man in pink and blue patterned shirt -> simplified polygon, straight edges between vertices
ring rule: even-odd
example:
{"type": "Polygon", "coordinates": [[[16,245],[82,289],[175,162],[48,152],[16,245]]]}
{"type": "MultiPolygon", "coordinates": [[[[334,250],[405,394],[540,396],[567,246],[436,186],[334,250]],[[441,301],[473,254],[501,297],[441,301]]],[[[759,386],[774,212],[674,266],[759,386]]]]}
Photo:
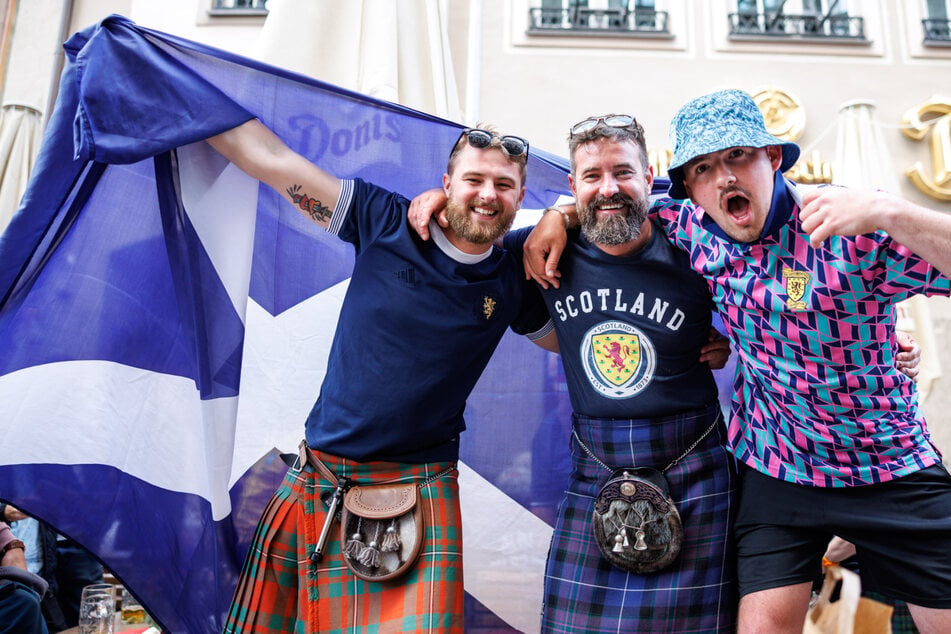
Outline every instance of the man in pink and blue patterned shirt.
{"type": "MultiPolygon", "coordinates": [[[[801,632],[813,582],[830,537],[836,535],[855,543],[864,588],[908,603],[920,632],[951,632],[951,478],[929,436],[913,381],[896,370],[895,304],[915,294],[948,295],[951,288],[951,217],[883,192],[860,192],[838,187],[799,189],[781,176],[799,157],[799,147],[769,135],[754,100],[741,91],[721,91],[691,101],[677,113],[670,127],[675,152],[669,169],[670,197],[656,201],[653,207],[672,242],[689,253],[692,267],[705,277],[739,357],[728,434],[729,447],[741,464],[740,503],[736,525],[740,591],[739,632],[801,632]]],[[[528,267],[539,282],[556,283],[558,247],[541,241],[526,245],[528,267]]]]}

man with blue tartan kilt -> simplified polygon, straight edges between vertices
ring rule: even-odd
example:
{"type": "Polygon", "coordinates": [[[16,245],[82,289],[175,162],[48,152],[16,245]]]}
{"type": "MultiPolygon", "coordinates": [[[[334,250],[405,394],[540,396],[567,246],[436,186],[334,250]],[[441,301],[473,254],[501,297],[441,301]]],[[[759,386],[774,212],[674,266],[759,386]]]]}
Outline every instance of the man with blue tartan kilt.
{"type": "MultiPolygon", "coordinates": [[[[582,230],[568,231],[568,243],[541,249],[547,256],[561,256],[561,271],[547,278],[535,277],[545,290],[535,301],[546,305],[552,320],[533,337],[552,349],[548,329],[556,331],[573,410],[572,471],[565,496],[560,505],[546,571],[542,632],[733,632],[736,624],[737,594],[732,525],[736,500],[735,463],[724,447],[726,436],[711,370],[723,367],[730,353],[726,338],[711,329],[713,304],[705,281],[691,269],[687,255],[672,245],[662,229],[647,219],[652,181],[642,128],[627,114],[588,118],[571,128],[571,185],[576,197],[576,209],[552,207],[561,237],[576,211],[582,230]],[[683,539],[679,556],[670,566],[649,574],[637,574],[614,567],[600,553],[591,524],[597,495],[615,467],[636,467],[662,469],[682,519],[683,539]]],[[[434,226],[432,216],[445,228],[444,192],[431,190],[414,199],[410,214],[411,225],[426,239],[434,226]]],[[[912,377],[917,373],[918,351],[910,338],[895,360],[900,370],[912,377]]],[[[505,249],[520,252],[529,228],[504,237],[505,249]]]]}
{"type": "MultiPolygon", "coordinates": [[[[434,241],[422,242],[406,228],[407,199],[361,180],[339,180],[291,150],[258,121],[253,120],[209,140],[213,147],[251,176],[271,186],[314,223],[356,247],[355,267],[341,310],[321,392],[306,422],[306,443],[260,519],[237,588],[224,632],[463,632],[463,588],[461,527],[456,462],[466,400],[507,327],[527,335],[545,323],[545,312],[522,300],[535,289],[526,281],[518,258],[492,244],[509,229],[523,198],[528,143],[523,139],[480,129],[464,130],[451,152],[443,184],[450,203],[448,228],[433,227],[434,241]],[[335,524],[325,541],[320,535],[335,518],[323,499],[338,489],[339,477],[360,485],[385,482],[416,483],[425,524],[423,548],[412,570],[397,579],[382,581],[358,579],[345,564],[354,538],[343,548],[335,524]],[[426,346],[417,345],[421,333],[426,332],[426,346]]],[[[379,547],[368,535],[361,555],[379,547]]],[[[554,347],[554,337],[540,334],[542,342],[554,347]]]]}
{"type": "MultiPolygon", "coordinates": [[[[726,632],[735,630],[737,591],[731,526],[736,500],[734,461],[724,449],[725,435],[710,367],[721,368],[729,355],[725,338],[710,331],[712,303],[705,281],[692,271],[686,255],[669,242],[663,230],[647,219],[653,178],[646,160],[643,130],[630,115],[595,116],[571,127],[571,183],[583,229],[568,232],[568,244],[556,248],[563,265],[558,276],[537,280],[546,289],[537,301],[545,304],[553,319],[536,336],[556,330],[573,409],[572,473],[566,494],[560,505],[546,572],[542,626],[543,632],[726,632]],[[649,574],[635,574],[612,566],[600,553],[591,524],[596,497],[614,467],[650,466],[663,471],[684,525],[680,556],[668,567],[649,574]]],[[[429,220],[445,202],[445,194],[433,189],[414,200],[410,223],[425,239],[434,225],[429,220]]],[[[918,356],[912,340],[895,359],[900,370],[914,377],[918,356]]],[[[505,237],[505,246],[517,252],[526,239],[526,229],[505,237]]],[[[570,215],[566,208],[550,208],[553,216],[570,215]]],[[[558,234],[565,236],[560,216],[558,234]]],[[[443,214],[435,216],[446,227],[443,214]]],[[[544,254],[556,254],[551,245],[544,254]]]]}
{"type": "MultiPolygon", "coordinates": [[[[725,340],[711,336],[712,302],[704,280],[690,269],[689,262],[647,218],[653,176],[647,160],[643,129],[631,116],[613,115],[588,119],[574,126],[570,136],[571,184],[582,229],[571,230],[561,262],[561,282],[542,291],[557,336],[573,410],[572,475],[558,512],[545,577],[542,631],[552,633],[637,632],[729,632],[734,630],[737,598],[731,527],[735,501],[734,464],[724,448],[725,434],[710,362],[721,368],[729,353],[725,340]],[[591,526],[596,496],[615,468],[649,466],[661,471],[676,461],[664,474],[683,523],[683,540],[679,557],[663,570],[639,575],[614,566],[601,555],[591,526]]],[[[519,252],[530,228],[508,234],[504,247],[519,252]]]]}
{"type": "MultiPolygon", "coordinates": [[[[888,193],[828,187],[802,191],[782,177],[799,156],[799,147],[770,135],[752,97],[740,91],[725,90],[694,99],[677,112],[670,129],[675,152],[669,168],[670,196],[654,202],[652,217],[674,246],[689,254],[691,266],[706,280],[727,332],[740,351],[726,440],[739,465],[734,538],[736,542],[740,632],[801,632],[821,557],[833,535],[856,544],[865,587],[891,599],[905,600],[921,632],[951,632],[951,573],[947,556],[951,523],[951,479],[919,413],[911,372],[902,368],[893,304],[915,293],[947,295],[951,270],[951,218],[888,193]]],[[[525,244],[526,271],[542,285],[560,285],[556,268],[566,241],[565,222],[552,217],[541,221],[525,244]]]]}

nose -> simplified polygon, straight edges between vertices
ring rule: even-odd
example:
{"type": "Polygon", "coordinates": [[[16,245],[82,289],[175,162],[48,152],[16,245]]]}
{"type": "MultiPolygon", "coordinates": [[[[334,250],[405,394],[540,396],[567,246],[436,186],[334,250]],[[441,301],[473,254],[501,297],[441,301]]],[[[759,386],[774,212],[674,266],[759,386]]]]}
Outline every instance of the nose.
{"type": "Polygon", "coordinates": [[[716,180],[718,187],[723,188],[727,187],[735,183],[736,178],[729,166],[724,161],[720,161],[713,167],[716,171],[716,180]]]}
{"type": "Polygon", "coordinates": [[[481,199],[486,202],[490,202],[496,199],[498,194],[496,186],[493,182],[486,180],[480,189],[479,194],[481,199]]]}
{"type": "Polygon", "coordinates": [[[601,195],[606,198],[609,198],[619,192],[618,181],[611,175],[605,175],[602,179],[599,190],[601,195]]]}

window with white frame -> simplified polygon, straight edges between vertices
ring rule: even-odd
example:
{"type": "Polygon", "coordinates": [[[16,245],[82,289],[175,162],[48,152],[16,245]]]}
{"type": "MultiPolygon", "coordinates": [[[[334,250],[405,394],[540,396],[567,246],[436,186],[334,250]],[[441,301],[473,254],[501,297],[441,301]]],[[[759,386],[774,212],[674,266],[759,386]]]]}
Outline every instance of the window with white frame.
{"type": "Polygon", "coordinates": [[[863,17],[850,14],[850,4],[857,4],[848,0],[736,0],[736,13],[730,15],[731,36],[765,36],[787,38],[834,38],[865,39],[863,17]]]}
{"type": "Polygon", "coordinates": [[[922,21],[924,33],[924,39],[926,43],[951,43],[951,0],[925,0],[925,17],[922,21]]]}
{"type": "Polygon", "coordinates": [[[267,0],[211,0],[211,8],[209,13],[213,15],[259,15],[267,13],[267,0]]]}
{"type": "Polygon", "coordinates": [[[562,35],[573,32],[623,35],[668,34],[667,13],[656,9],[655,0],[536,0],[529,9],[529,33],[535,34],[557,32],[562,35]]]}

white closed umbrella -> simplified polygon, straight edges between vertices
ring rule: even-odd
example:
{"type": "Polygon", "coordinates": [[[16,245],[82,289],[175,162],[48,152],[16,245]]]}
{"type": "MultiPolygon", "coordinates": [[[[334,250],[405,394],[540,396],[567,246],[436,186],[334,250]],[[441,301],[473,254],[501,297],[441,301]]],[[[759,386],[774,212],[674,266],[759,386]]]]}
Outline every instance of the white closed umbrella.
{"type": "Polygon", "coordinates": [[[461,109],[453,70],[446,26],[447,6],[442,0],[269,0],[269,13],[258,39],[254,56],[262,61],[374,97],[396,103],[455,121],[461,120],[461,109]]]}
{"type": "MultiPolygon", "coordinates": [[[[884,139],[882,126],[875,119],[875,103],[868,100],[854,100],[841,104],[839,112],[836,156],[833,166],[833,183],[859,189],[883,190],[899,194],[899,184],[888,146],[884,139]]],[[[935,352],[936,348],[935,337],[927,299],[922,296],[916,296],[898,305],[898,328],[911,334],[918,342],[922,349],[919,374],[917,381],[922,400],[926,398],[935,381],[941,376],[940,362],[935,352]]]]}
{"type": "Polygon", "coordinates": [[[42,115],[36,108],[20,104],[11,103],[4,104],[0,112],[0,232],[5,228],[17,207],[26,188],[33,164],[39,151],[42,135],[42,115]]]}

